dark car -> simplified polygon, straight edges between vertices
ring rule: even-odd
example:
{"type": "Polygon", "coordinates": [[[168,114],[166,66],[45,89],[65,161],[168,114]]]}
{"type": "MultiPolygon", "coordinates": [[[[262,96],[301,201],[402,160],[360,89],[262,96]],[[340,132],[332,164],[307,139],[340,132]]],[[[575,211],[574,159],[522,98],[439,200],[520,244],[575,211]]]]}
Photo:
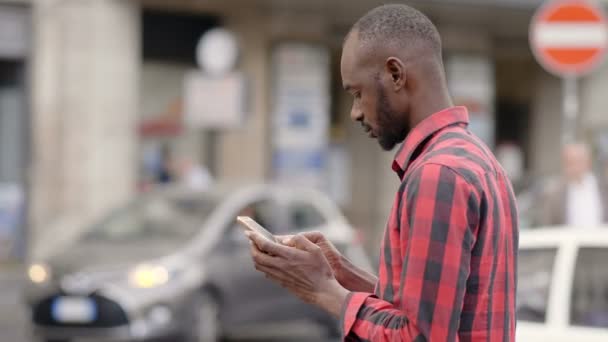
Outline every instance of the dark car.
{"type": "Polygon", "coordinates": [[[43,340],[63,341],[82,338],[93,338],[105,340],[146,340],[162,337],[180,338],[187,341],[216,341],[219,337],[252,336],[262,337],[279,336],[286,331],[293,335],[298,325],[305,334],[312,331],[336,333],[337,322],[318,309],[302,302],[255,271],[249,252],[249,246],[240,226],[234,222],[237,215],[251,216],[274,234],[288,234],[311,230],[321,230],[349,259],[368,269],[369,262],[357,240],[354,232],[333,202],[317,191],[260,184],[234,191],[218,187],[203,193],[166,190],[142,196],[129,205],[114,211],[85,231],[77,240],[48,259],[32,264],[28,271],[30,282],[26,291],[26,299],[31,309],[31,323],[35,336],[43,340]]]}

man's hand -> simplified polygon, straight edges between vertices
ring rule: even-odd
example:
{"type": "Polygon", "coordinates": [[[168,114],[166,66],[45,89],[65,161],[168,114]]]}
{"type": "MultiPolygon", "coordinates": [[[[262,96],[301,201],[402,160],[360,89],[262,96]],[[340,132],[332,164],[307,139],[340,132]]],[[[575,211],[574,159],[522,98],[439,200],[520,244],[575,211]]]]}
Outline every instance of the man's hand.
{"type": "Polygon", "coordinates": [[[278,236],[277,239],[285,245],[297,248],[295,241],[295,237],[300,236],[305,238],[319,247],[331,267],[333,273],[339,284],[350,291],[361,292],[374,292],[375,286],[377,282],[377,277],[354,265],[345,257],[337,249],[320,231],[307,232],[301,233],[296,235],[278,236]]]}
{"type": "Polygon", "coordinates": [[[280,242],[291,247],[297,247],[295,243],[295,236],[302,236],[314,244],[318,246],[328,262],[333,272],[336,279],[342,284],[341,278],[343,269],[343,260],[345,259],[335,246],[319,231],[314,231],[310,232],[306,232],[295,235],[281,236],[277,237],[280,242]]]}
{"type": "Polygon", "coordinates": [[[321,248],[303,236],[297,235],[291,238],[293,247],[282,245],[271,241],[254,232],[249,231],[245,233],[251,241],[251,252],[255,267],[259,271],[265,273],[266,277],[280,284],[305,302],[319,306],[335,316],[339,317],[342,305],[346,298],[348,291],[340,285],[334,276],[332,269],[321,248]]]}

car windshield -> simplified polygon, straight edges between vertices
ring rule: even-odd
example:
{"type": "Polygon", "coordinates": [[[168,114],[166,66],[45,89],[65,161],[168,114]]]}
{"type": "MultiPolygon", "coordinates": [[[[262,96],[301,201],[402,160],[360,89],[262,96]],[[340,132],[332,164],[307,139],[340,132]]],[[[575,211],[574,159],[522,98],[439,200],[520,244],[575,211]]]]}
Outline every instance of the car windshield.
{"type": "Polygon", "coordinates": [[[99,223],[95,225],[81,237],[81,241],[110,242],[129,242],[145,240],[161,240],[184,241],[192,238],[201,228],[202,223],[212,212],[219,202],[218,198],[211,196],[161,196],[157,195],[141,198],[124,207],[114,211],[99,223]]]}

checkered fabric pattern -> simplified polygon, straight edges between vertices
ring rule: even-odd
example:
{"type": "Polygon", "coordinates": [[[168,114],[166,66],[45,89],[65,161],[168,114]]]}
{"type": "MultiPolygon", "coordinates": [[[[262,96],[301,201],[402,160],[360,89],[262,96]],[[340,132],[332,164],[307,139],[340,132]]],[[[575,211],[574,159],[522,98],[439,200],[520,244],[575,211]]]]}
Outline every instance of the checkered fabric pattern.
{"type": "Polygon", "coordinates": [[[454,107],[434,114],[418,125],[408,136],[398,152],[393,163],[393,169],[403,181],[396,195],[382,244],[379,269],[379,279],[374,293],[350,293],[343,308],[342,325],[344,341],[515,341],[515,305],[518,234],[517,210],[511,185],[503,170],[487,147],[468,131],[468,113],[465,107],[454,107]]]}

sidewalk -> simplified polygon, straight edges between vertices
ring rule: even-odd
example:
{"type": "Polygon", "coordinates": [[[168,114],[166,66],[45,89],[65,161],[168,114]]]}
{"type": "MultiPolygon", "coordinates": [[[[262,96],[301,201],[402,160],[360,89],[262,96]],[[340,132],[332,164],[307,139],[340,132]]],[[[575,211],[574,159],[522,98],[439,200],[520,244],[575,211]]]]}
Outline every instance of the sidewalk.
{"type": "Polygon", "coordinates": [[[10,265],[0,264],[0,335],[2,341],[19,342],[30,342],[26,335],[25,326],[27,315],[26,310],[22,303],[21,289],[25,281],[25,273],[23,270],[23,266],[11,264],[10,265]]]}

